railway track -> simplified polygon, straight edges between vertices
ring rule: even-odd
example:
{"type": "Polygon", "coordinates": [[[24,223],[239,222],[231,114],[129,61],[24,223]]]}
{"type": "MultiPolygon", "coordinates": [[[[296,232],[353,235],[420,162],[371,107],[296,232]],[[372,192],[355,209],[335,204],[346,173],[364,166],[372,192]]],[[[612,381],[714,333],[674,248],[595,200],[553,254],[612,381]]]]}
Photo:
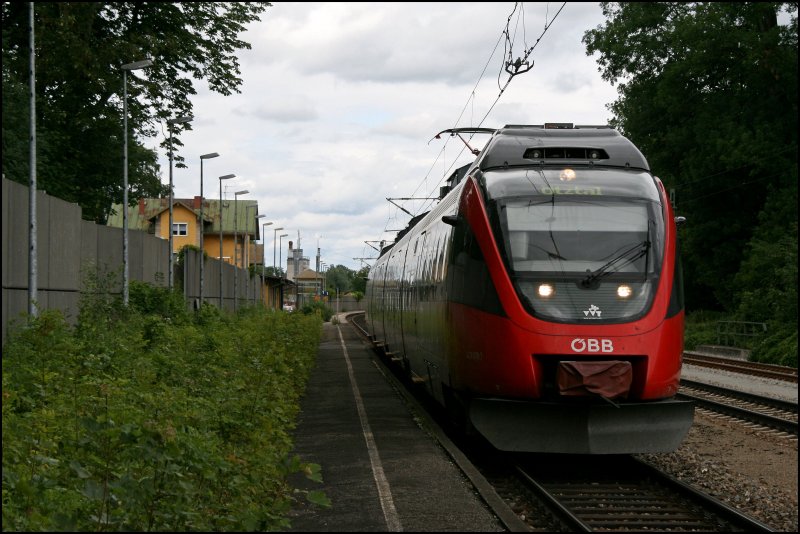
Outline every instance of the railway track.
{"type": "Polygon", "coordinates": [[[689,380],[682,379],[680,392],[677,396],[694,401],[696,406],[764,427],[771,428],[792,435],[796,438],[798,434],[798,404],[711,385],[689,380]]]}
{"type": "Polygon", "coordinates": [[[542,461],[535,460],[514,465],[513,469],[517,478],[548,511],[559,525],[555,527],[552,520],[539,525],[532,517],[528,520],[533,530],[548,529],[577,532],[628,531],[717,532],[772,532],[769,527],[745,515],[733,508],[683,483],[641,460],[628,456],[605,458],[600,462],[594,457],[581,457],[568,460],[547,458],[542,461]]]}
{"type": "Polygon", "coordinates": [[[797,383],[798,381],[798,373],[797,369],[788,367],[761,363],[736,360],[729,358],[708,355],[690,351],[683,352],[683,363],[711,368],[776,379],[797,383]]]}
{"type": "MultiPolygon", "coordinates": [[[[452,434],[451,438],[517,515],[523,517],[530,531],[578,531],[587,532],[610,531],[739,532],[774,532],[770,527],[740,512],[734,508],[678,480],[643,460],[628,455],[604,456],[602,462],[593,456],[527,455],[507,455],[491,449],[488,445],[467,441],[452,434]]],[[[765,419],[757,424],[773,427],[794,423],[793,432],[797,436],[797,405],[788,404],[741,393],[737,402],[748,404],[750,412],[768,411],[775,420],[787,419],[788,423],[778,423],[765,419]],[[772,407],[764,407],[768,400],[772,407]]],[[[733,402],[722,396],[721,388],[708,389],[705,385],[683,380],[681,393],[696,395],[698,404],[711,402],[715,395],[720,404],[733,402]]],[[[350,316],[350,322],[368,339],[362,316],[350,316]]],[[[431,414],[443,428],[450,426],[436,414],[431,414]]],[[[417,397],[418,401],[430,410],[431,404],[417,397]]],[[[791,433],[791,427],[780,431],[791,433]]]]}

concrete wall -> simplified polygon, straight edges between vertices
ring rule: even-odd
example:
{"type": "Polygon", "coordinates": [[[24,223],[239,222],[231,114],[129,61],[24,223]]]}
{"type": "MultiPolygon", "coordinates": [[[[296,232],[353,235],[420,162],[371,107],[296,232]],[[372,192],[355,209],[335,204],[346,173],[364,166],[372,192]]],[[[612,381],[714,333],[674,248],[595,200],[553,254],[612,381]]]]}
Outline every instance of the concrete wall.
{"type": "MultiPolygon", "coordinates": [[[[73,325],[77,318],[81,292],[92,289],[85,283],[91,274],[110,284],[110,292],[122,295],[122,255],[123,229],[99,225],[81,219],[81,207],[37,191],[37,302],[40,309],[60,309],[73,325]]],[[[27,186],[2,178],[2,337],[5,342],[7,331],[13,322],[23,320],[28,308],[28,250],[29,245],[28,218],[29,203],[27,186]]],[[[128,239],[129,281],[137,280],[164,287],[168,282],[168,241],[138,230],[129,230],[128,239]]],[[[214,305],[219,305],[219,277],[220,261],[207,258],[204,268],[204,296],[214,305]]],[[[190,250],[188,268],[194,275],[183,274],[189,279],[187,287],[187,305],[192,306],[194,298],[199,297],[199,267],[196,252],[190,250]]],[[[223,308],[233,310],[233,266],[223,263],[223,308]]],[[[240,269],[238,273],[240,306],[246,296],[244,283],[246,271],[240,269]]],[[[257,285],[250,284],[251,293],[259,295],[257,285]]]]}
{"type": "MultiPolygon", "coordinates": [[[[222,309],[234,311],[234,280],[238,297],[237,308],[254,305],[263,300],[268,306],[280,309],[281,304],[275,297],[275,292],[279,290],[274,280],[267,280],[263,288],[261,286],[261,279],[258,275],[248,279],[249,275],[248,271],[244,269],[237,269],[231,264],[206,257],[203,269],[203,300],[219,307],[220,303],[220,266],[222,270],[222,309]]],[[[185,250],[182,278],[185,298],[188,306],[192,309],[199,304],[200,290],[200,263],[202,256],[198,250],[185,250]]]]}

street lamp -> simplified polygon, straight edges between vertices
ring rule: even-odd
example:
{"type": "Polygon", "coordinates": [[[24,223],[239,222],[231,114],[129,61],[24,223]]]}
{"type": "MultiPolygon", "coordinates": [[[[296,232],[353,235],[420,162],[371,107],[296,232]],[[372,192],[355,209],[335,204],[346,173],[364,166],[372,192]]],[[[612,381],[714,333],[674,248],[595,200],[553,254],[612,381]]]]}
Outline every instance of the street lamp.
{"type": "Polygon", "coordinates": [[[234,271],[234,312],[236,312],[238,304],[238,284],[237,280],[238,266],[237,254],[238,238],[238,217],[237,213],[238,201],[238,196],[248,194],[249,190],[243,190],[234,193],[234,245],[233,249],[234,271]]]}
{"type": "MultiPolygon", "coordinates": [[[[279,236],[279,266],[282,262],[281,256],[282,254],[282,238],[288,236],[288,234],[283,234],[279,236]]],[[[283,275],[281,275],[281,307],[283,304],[283,275]]]]}
{"type": "MultiPolygon", "coordinates": [[[[282,253],[282,238],[288,236],[288,234],[283,234],[279,236],[279,259],[278,257],[279,267],[282,263],[282,257],[281,259],[282,253]]],[[[283,278],[283,275],[280,277],[283,278]]]]}
{"type": "Polygon", "coordinates": [[[169,239],[168,286],[170,290],[173,288],[173,258],[174,252],[173,237],[174,231],[173,224],[173,132],[172,126],[176,124],[181,124],[186,123],[192,120],[193,116],[182,116],[167,120],[169,135],[169,162],[170,166],[169,173],[169,239]]]}
{"type": "Polygon", "coordinates": [[[276,267],[275,259],[276,257],[276,253],[275,248],[276,250],[277,236],[277,231],[283,230],[285,228],[281,227],[279,228],[275,228],[274,230],[273,247],[273,268],[274,274],[277,274],[276,267]]]}
{"type": "MultiPolygon", "coordinates": [[[[246,208],[247,218],[246,216],[247,224],[246,231],[247,235],[244,253],[244,266],[247,271],[246,284],[246,295],[250,296],[249,295],[249,281],[250,277],[249,266],[250,261],[249,254],[250,243],[249,236],[249,212],[251,207],[257,210],[258,206],[254,205],[252,206],[247,206],[246,208]]],[[[266,215],[264,214],[254,216],[255,222],[254,234],[257,233],[258,219],[266,217],[266,215]]],[[[272,224],[271,222],[266,224],[272,224]]]]}
{"type": "Polygon", "coordinates": [[[124,139],[123,143],[124,147],[123,151],[124,155],[123,190],[123,305],[127,307],[129,302],[129,276],[128,253],[128,145],[127,134],[128,130],[127,121],[127,72],[130,70],[136,70],[145,68],[153,64],[152,59],[148,59],[122,65],[124,86],[123,108],[124,120],[124,139]]]}
{"type": "MultiPolygon", "coordinates": [[[[265,240],[263,236],[264,234],[264,228],[269,225],[274,223],[270,221],[262,224],[262,249],[261,278],[262,283],[260,287],[259,296],[262,296],[263,292],[264,262],[264,256],[263,245],[265,240]]],[[[265,217],[267,215],[260,215],[256,217],[256,227],[258,224],[258,219],[265,217]]],[[[248,248],[248,256],[249,254],[249,246],[248,248]]],[[[255,294],[254,297],[255,300],[255,294]]]]}
{"type": "Polygon", "coordinates": [[[211,159],[220,156],[216,152],[200,155],[201,170],[200,177],[200,228],[199,237],[200,235],[199,247],[201,252],[200,263],[200,275],[199,298],[200,306],[202,309],[203,301],[204,275],[204,230],[203,207],[204,198],[203,197],[203,161],[206,159],[211,159]]]}
{"type": "Polygon", "coordinates": [[[220,200],[219,207],[219,247],[220,245],[219,256],[220,268],[219,277],[219,307],[221,311],[223,308],[223,234],[223,210],[222,187],[222,180],[232,179],[237,176],[234,174],[229,174],[219,177],[219,196],[220,200]]]}
{"type": "MultiPolygon", "coordinates": [[[[263,291],[265,279],[264,273],[265,269],[265,251],[263,245],[265,241],[264,234],[265,236],[265,227],[273,223],[270,222],[262,224],[262,260],[261,279],[262,291],[263,291]]],[[[282,227],[281,228],[275,229],[275,231],[284,229],[282,227]]],[[[274,263],[273,266],[274,268],[274,263]]]]}
{"type": "Polygon", "coordinates": [[[317,273],[317,277],[321,286],[319,292],[320,298],[323,299],[324,297],[324,288],[325,280],[324,276],[325,268],[327,264],[323,260],[320,263],[320,271],[322,272],[317,273]]]}

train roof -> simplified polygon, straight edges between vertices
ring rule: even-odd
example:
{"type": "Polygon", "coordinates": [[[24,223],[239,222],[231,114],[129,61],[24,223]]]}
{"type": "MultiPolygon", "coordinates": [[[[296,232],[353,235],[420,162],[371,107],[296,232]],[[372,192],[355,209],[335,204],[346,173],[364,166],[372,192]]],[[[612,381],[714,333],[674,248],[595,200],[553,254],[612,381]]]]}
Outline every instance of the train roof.
{"type": "MultiPolygon", "coordinates": [[[[463,134],[491,134],[492,136],[482,151],[475,150],[461,137],[462,141],[477,155],[473,163],[462,166],[453,172],[440,192],[440,200],[466,176],[478,169],[482,171],[514,167],[529,167],[533,165],[591,165],[605,167],[628,168],[650,171],[649,165],[645,157],[632,142],[608,125],[574,125],[570,123],[548,123],[541,125],[506,125],[499,129],[472,127],[446,129],[438,133],[435,138],[446,132],[452,136],[463,134]]],[[[398,232],[394,242],[383,247],[378,256],[385,254],[425,216],[427,211],[412,218],[404,229],[398,232]]]]}
{"type": "Polygon", "coordinates": [[[556,125],[508,125],[494,131],[492,137],[471,167],[471,171],[477,168],[483,171],[496,168],[506,168],[515,166],[581,164],[625,168],[635,168],[649,171],[649,164],[643,155],[631,141],[609,126],[592,126],[565,124],[556,125]]]}

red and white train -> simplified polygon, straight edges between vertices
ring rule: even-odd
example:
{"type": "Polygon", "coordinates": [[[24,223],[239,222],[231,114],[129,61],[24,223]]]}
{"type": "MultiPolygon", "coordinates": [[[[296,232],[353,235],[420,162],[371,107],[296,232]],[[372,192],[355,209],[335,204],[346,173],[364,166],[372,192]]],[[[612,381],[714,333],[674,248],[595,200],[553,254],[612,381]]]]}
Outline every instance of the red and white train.
{"type": "Polygon", "coordinates": [[[451,129],[442,134],[483,133],[492,135],[473,163],[454,172],[436,207],[413,219],[392,245],[385,247],[371,270],[366,293],[368,330],[374,340],[460,422],[480,433],[499,450],[585,454],[610,454],[675,451],[693,423],[693,403],[677,400],[683,345],[684,309],[675,216],[661,180],[653,176],[642,153],[616,130],[603,126],[561,124],[532,126],[509,125],[499,129],[451,129]]]}

